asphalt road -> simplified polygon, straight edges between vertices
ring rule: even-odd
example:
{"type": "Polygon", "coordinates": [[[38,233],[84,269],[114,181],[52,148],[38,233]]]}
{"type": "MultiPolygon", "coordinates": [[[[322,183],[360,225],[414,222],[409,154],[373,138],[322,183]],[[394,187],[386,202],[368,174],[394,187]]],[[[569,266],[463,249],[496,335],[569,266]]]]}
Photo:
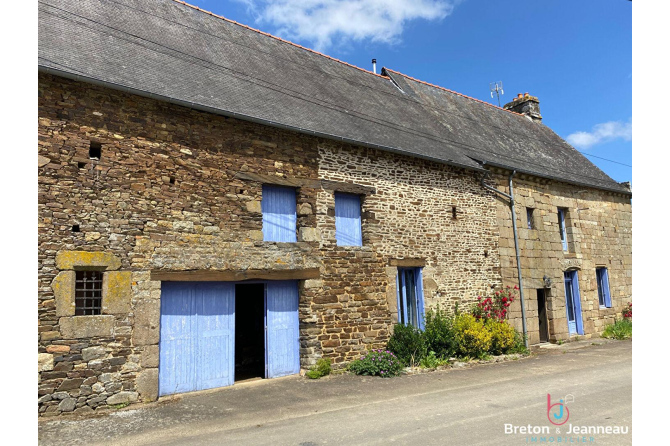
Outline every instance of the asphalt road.
{"type": "Polygon", "coordinates": [[[39,441],[41,445],[212,445],[379,445],[383,444],[442,445],[464,444],[473,445],[570,444],[627,445],[632,443],[632,342],[596,339],[544,349],[530,358],[500,363],[478,365],[388,379],[342,375],[314,381],[298,377],[291,377],[240,384],[227,388],[163,399],[139,409],[129,408],[103,417],[84,419],[41,420],[39,424],[39,441]],[[547,394],[551,394],[552,404],[568,395],[569,420],[560,427],[550,423],[547,414],[547,394]],[[627,429],[627,434],[587,433],[569,433],[570,426],[577,426],[586,430],[618,426],[627,429]],[[541,434],[520,433],[530,425],[530,429],[546,430],[541,434]]]}

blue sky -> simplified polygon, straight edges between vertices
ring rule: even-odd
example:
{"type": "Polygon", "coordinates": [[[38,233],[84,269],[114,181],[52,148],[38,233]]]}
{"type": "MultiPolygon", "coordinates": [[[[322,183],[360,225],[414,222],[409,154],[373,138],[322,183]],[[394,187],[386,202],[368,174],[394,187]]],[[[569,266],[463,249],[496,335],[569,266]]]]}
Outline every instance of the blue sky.
{"type": "Polygon", "coordinates": [[[500,100],[503,105],[519,93],[527,92],[539,98],[544,123],[582,152],[595,164],[617,181],[632,181],[632,3],[625,0],[509,0],[281,0],[277,1],[257,0],[190,0],[197,6],[327,54],[363,68],[371,69],[371,59],[376,57],[378,69],[385,66],[417,78],[496,104],[497,98],[491,99],[489,88],[491,82],[502,81],[505,93],[500,100]],[[602,157],[622,164],[605,161],[602,157]]]}
{"type": "Polygon", "coordinates": [[[192,4],[322,52],[360,67],[371,69],[371,58],[377,58],[379,68],[385,66],[416,78],[448,88],[482,100],[497,103],[490,95],[490,82],[503,81],[502,105],[519,93],[527,92],[539,98],[544,123],[582,152],[595,164],[617,181],[632,181],[632,3],[626,0],[458,0],[239,0],[233,1],[191,0],[192,4]],[[602,157],[622,164],[605,161],[602,157]]]}

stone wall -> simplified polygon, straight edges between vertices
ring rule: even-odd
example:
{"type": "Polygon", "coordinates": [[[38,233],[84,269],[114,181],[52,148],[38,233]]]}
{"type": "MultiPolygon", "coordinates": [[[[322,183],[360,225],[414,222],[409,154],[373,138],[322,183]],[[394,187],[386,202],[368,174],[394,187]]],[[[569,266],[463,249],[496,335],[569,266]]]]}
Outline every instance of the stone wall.
{"type": "Polygon", "coordinates": [[[500,283],[494,203],[470,173],[435,163],[327,142],[317,138],[205,113],[103,88],[42,74],[39,79],[39,286],[38,309],[39,411],[41,415],[102,410],[114,405],[153,400],[157,397],[161,280],[300,279],[301,362],[305,368],[324,355],[340,367],[367,348],[383,346],[397,317],[395,279],[398,265],[423,266],[427,307],[442,301],[450,310],[457,301],[466,304],[493,284],[500,283]],[[263,242],[260,200],[263,182],[295,186],[298,193],[298,243],[263,242]],[[338,247],[335,242],[334,191],[363,192],[363,247],[338,247]],[[78,269],[103,270],[105,287],[101,316],[73,316],[73,273],[78,269]],[[100,156],[91,156],[90,149],[100,150],[100,156]]]}
{"type": "MultiPolygon", "coordinates": [[[[539,342],[537,290],[545,288],[543,276],[551,278],[551,287],[546,289],[550,341],[569,340],[563,277],[566,270],[578,270],[578,275],[585,337],[600,334],[632,299],[632,209],[630,197],[586,187],[529,178],[514,178],[517,222],[529,337],[531,345],[539,342]],[[613,308],[600,308],[596,280],[596,267],[607,267],[613,308]],[[567,208],[566,221],[568,251],[564,252],[561,241],[558,220],[558,207],[567,208]],[[533,229],[528,229],[526,207],[533,208],[533,229]]],[[[508,203],[498,200],[498,219],[500,227],[500,255],[503,279],[506,285],[518,285],[517,270],[510,208],[508,203]]],[[[510,309],[510,317],[517,329],[521,330],[521,308],[518,300],[510,309]]],[[[507,175],[494,177],[499,189],[509,193],[507,175]]]]}
{"type": "MultiPolygon", "coordinates": [[[[328,180],[353,183],[373,188],[375,192],[367,195],[362,199],[363,223],[363,247],[335,247],[335,221],[332,210],[334,206],[333,195],[323,192],[318,193],[317,221],[323,240],[321,246],[326,251],[341,252],[341,256],[377,256],[378,277],[382,286],[369,297],[381,303],[386,300],[393,324],[397,321],[397,300],[396,279],[398,266],[423,266],[424,293],[426,310],[437,305],[451,313],[458,303],[461,309],[470,308],[478,295],[489,293],[492,287],[501,285],[498,253],[498,231],[495,199],[479,183],[478,174],[436,163],[375,150],[324,143],[319,148],[319,176],[328,180]]],[[[324,257],[324,265],[330,261],[324,257]]]]}
{"type": "MultiPolygon", "coordinates": [[[[158,378],[158,346],[161,280],[188,280],[195,271],[209,273],[192,280],[242,280],[250,278],[303,279],[317,275],[321,265],[318,241],[303,238],[304,228],[315,228],[316,187],[313,183],[317,176],[318,139],[171,105],[103,88],[42,74],[39,78],[38,331],[39,414],[45,415],[102,410],[113,405],[156,399],[158,378]],[[308,182],[298,190],[300,239],[295,244],[262,242],[261,182],[239,178],[240,173],[275,178],[277,182],[300,177],[308,182]],[[103,269],[107,292],[101,316],[71,316],[73,274],[76,269],[103,269]],[[92,143],[102,149],[98,160],[88,156],[92,143]],[[108,297],[121,294],[123,303],[108,297]],[[182,277],[159,275],[181,273],[182,277]]],[[[319,292],[303,281],[300,308],[303,347],[311,341],[313,356],[305,354],[303,361],[309,364],[321,355],[321,339],[316,339],[313,328],[319,315],[309,305],[319,292]]]]}

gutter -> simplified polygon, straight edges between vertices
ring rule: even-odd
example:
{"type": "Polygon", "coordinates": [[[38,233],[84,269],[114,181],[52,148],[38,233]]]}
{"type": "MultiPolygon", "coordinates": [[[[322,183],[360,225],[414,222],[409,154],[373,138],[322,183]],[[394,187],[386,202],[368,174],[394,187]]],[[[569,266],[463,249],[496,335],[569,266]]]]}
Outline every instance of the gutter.
{"type": "Polygon", "coordinates": [[[625,195],[632,197],[632,192],[623,188],[619,189],[611,187],[594,185],[593,183],[589,183],[572,180],[550,175],[537,173],[533,171],[521,169],[517,167],[513,167],[503,164],[487,161],[470,156],[471,159],[482,164],[481,166],[488,165],[519,173],[530,175],[535,177],[553,180],[564,183],[569,184],[592,188],[625,195]]]}
{"type": "MultiPolygon", "coordinates": [[[[527,326],[525,306],[522,275],[520,260],[520,253],[518,239],[518,234],[516,220],[515,204],[513,188],[513,178],[516,173],[516,170],[512,170],[512,172],[509,176],[509,187],[510,193],[509,195],[485,183],[485,179],[489,176],[488,172],[482,176],[481,183],[484,188],[488,189],[509,200],[509,205],[511,210],[513,227],[514,238],[518,276],[520,299],[522,318],[522,326],[525,348],[529,348],[527,332],[527,326]]],[[[483,161],[483,165],[487,164],[483,161]]]]}
{"type": "Polygon", "coordinates": [[[485,172],[486,170],[477,166],[466,165],[450,160],[446,160],[418,154],[404,150],[356,140],[344,137],[316,131],[242,114],[172,97],[149,92],[118,84],[68,72],[38,64],[38,71],[73,80],[100,86],[160,101],[201,111],[265,125],[276,128],[293,131],[335,141],[348,143],[353,145],[385,151],[415,158],[419,158],[438,163],[479,172],[485,172]]]}

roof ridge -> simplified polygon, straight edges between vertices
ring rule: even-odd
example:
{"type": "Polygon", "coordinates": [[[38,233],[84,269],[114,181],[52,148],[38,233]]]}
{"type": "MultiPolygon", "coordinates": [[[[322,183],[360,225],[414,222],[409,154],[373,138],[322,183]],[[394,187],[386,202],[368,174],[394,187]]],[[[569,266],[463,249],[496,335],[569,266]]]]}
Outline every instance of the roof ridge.
{"type": "Polygon", "coordinates": [[[298,44],[281,38],[238,22],[234,20],[221,16],[210,11],[205,10],[197,6],[189,4],[182,0],[171,0],[175,2],[199,11],[228,22],[269,37],[291,45],[342,64],[356,69],[368,74],[374,75],[383,79],[388,79],[388,77],[370,71],[335,58],[298,44]]]}
{"type": "Polygon", "coordinates": [[[383,69],[402,76],[412,80],[416,82],[420,83],[452,93],[474,101],[479,102],[494,108],[500,110],[516,115],[521,116],[525,116],[523,114],[506,109],[470,96],[433,84],[414,78],[410,76],[388,68],[383,66],[383,69]]]}

